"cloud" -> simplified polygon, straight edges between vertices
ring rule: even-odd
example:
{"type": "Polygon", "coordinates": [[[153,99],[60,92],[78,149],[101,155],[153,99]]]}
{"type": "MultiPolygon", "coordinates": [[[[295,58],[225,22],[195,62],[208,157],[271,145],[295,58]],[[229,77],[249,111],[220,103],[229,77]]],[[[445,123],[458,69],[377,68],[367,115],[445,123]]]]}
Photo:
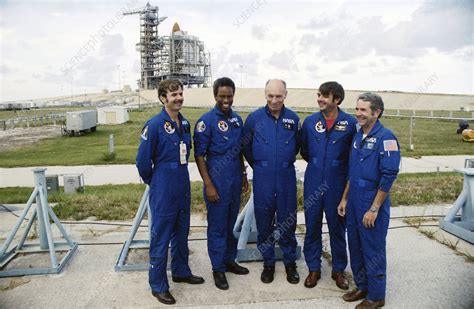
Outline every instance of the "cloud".
{"type": "Polygon", "coordinates": [[[212,61],[212,76],[215,78],[226,76],[232,79],[237,83],[242,78],[244,82],[244,85],[254,80],[255,76],[259,76],[260,55],[256,52],[233,53],[229,51],[227,42],[218,48],[211,49],[212,61]]]}
{"type": "MultiPolygon", "coordinates": [[[[121,34],[116,34],[112,35],[105,35],[99,47],[100,52],[93,56],[90,55],[81,60],[72,71],[62,72],[58,69],[54,70],[54,66],[48,65],[42,68],[38,68],[30,77],[34,80],[39,80],[44,83],[51,84],[70,84],[74,87],[90,87],[94,89],[102,87],[114,87],[118,86],[118,70],[117,65],[121,63],[120,59],[125,53],[124,40],[121,34]]],[[[137,64],[139,69],[139,62],[137,64]]]]}
{"type": "Polygon", "coordinates": [[[27,50],[32,49],[32,45],[27,41],[23,40],[18,40],[17,43],[18,49],[23,49],[27,50]]]}
{"type": "Polygon", "coordinates": [[[140,74],[141,70],[141,67],[140,60],[134,60],[132,68],[132,71],[135,73],[140,74]]]}
{"type": "Polygon", "coordinates": [[[304,23],[299,24],[298,23],[297,28],[302,29],[307,29],[312,30],[319,29],[323,29],[331,27],[335,24],[335,20],[330,18],[325,14],[324,15],[317,17],[315,17],[304,23]]]}
{"type": "Polygon", "coordinates": [[[299,40],[299,45],[303,47],[310,47],[314,45],[315,47],[317,44],[317,37],[313,34],[308,33],[303,35],[302,35],[300,39],[299,40]]]}
{"type": "Polygon", "coordinates": [[[304,66],[304,72],[298,73],[297,74],[297,75],[304,76],[306,77],[307,81],[311,87],[314,87],[316,83],[320,82],[322,78],[326,75],[325,70],[322,68],[325,68],[325,65],[321,65],[313,63],[309,63],[304,66]]]}
{"type": "Polygon", "coordinates": [[[213,73],[212,75],[214,76],[216,72],[218,73],[223,70],[224,67],[227,61],[229,55],[229,51],[227,47],[228,42],[224,44],[223,45],[216,48],[212,48],[210,51],[212,67],[211,66],[213,73]]]}
{"type": "Polygon", "coordinates": [[[357,65],[352,64],[348,64],[341,69],[341,73],[344,74],[352,74],[357,72],[358,70],[357,65]]]}
{"type": "Polygon", "coordinates": [[[102,85],[109,85],[113,86],[118,85],[118,76],[117,59],[114,57],[109,57],[97,58],[91,56],[86,59],[78,68],[77,73],[74,77],[74,84],[85,87],[99,87],[102,85]]]}
{"type": "Polygon", "coordinates": [[[67,76],[60,74],[49,72],[45,72],[43,75],[41,80],[46,83],[59,84],[63,82],[71,83],[71,79],[69,75],[67,76]]]}
{"type": "MultiPolygon", "coordinates": [[[[379,56],[392,56],[410,58],[423,56],[433,49],[439,52],[450,53],[473,44],[472,35],[473,5],[468,1],[455,1],[453,2],[425,2],[411,15],[409,19],[398,23],[391,27],[387,27],[380,16],[367,17],[346,23],[336,24],[327,31],[317,38],[320,49],[320,55],[338,60],[368,55],[374,53],[379,56]]],[[[311,34],[304,34],[300,37],[299,45],[303,47],[315,45],[316,37],[311,34]]]]}
{"type": "Polygon", "coordinates": [[[124,40],[122,34],[115,34],[111,35],[105,35],[100,43],[100,53],[94,56],[90,55],[83,59],[75,68],[73,74],[61,75],[53,74],[45,75],[45,81],[57,83],[60,80],[65,80],[69,82],[73,82],[74,86],[81,87],[92,87],[96,88],[103,87],[118,87],[118,66],[121,62],[120,59],[125,53],[124,40]]]}
{"type": "Polygon", "coordinates": [[[124,40],[123,36],[120,34],[114,34],[112,35],[105,35],[102,40],[100,49],[103,54],[107,56],[121,56],[125,53],[124,40]]]}
{"type": "Polygon", "coordinates": [[[474,15],[472,2],[470,5],[468,1],[445,1],[447,2],[440,1],[438,2],[427,2],[414,13],[410,21],[404,22],[387,31],[387,35],[394,35],[398,33],[405,36],[409,46],[420,49],[433,48],[443,52],[449,52],[466,46],[472,43],[472,23],[474,15]]]}
{"type": "Polygon", "coordinates": [[[273,66],[282,70],[290,71],[298,71],[298,68],[294,58],[293,52],[289,50],[285,50],[287,51],[276,52],[270,57],[268,63],[273,66]]]}
{"type": "Polygon", "coordinates": [[[6,64],[1,64],[0,67],[0,74],[5,74],[5,75],[13,72],[12,71],[6,64]]]}
{"type": "Polygon", "coordinates": [[[472,64],[472,60],[474,55],[474,48],[470,47],[466,47],[461,49],[459,49],[452,55],[455,57],[459,59],[461,59],[467,62],[471,62],[472,64]]]}
{"type": "Polygon", "coordinates": [[[259,40],[263,40],[268,37],[268,28],[267,26],[259,25],[253,25],[251,29],[251,36],[259,40]]]}

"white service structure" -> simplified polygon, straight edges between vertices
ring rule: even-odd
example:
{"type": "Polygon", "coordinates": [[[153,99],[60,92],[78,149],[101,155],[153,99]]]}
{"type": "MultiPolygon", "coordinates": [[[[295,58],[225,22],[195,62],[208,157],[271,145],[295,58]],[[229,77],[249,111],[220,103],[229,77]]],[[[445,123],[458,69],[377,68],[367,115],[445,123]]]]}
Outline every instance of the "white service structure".
{"type": "Polygon", "coordinates": [[[126,107],[114,106],[109,107],[97,108],[98,116],[98,123],[101,124],[106,124],[113,125],[126,123],[129,119],[129,116],[128,111],[126,107]]]}

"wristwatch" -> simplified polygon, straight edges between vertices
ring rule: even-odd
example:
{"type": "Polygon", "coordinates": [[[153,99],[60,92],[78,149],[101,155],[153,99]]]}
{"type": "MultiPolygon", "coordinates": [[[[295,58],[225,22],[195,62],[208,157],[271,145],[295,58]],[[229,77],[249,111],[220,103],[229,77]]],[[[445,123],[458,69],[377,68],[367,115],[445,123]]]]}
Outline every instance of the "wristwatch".
{"type": "Polygon", "coordinates": [[[369,209],[372,213],[377,213],[378,212],[378,208],[374,206],[370,206],[372,207],[369,209]]]}

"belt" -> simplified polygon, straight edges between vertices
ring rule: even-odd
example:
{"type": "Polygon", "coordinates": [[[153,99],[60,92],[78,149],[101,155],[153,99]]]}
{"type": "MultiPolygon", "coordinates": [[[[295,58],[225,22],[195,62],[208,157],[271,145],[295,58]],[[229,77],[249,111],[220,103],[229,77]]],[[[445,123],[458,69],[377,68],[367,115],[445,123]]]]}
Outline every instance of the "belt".
{"type": "MultiPolygon", "coordinates": [[[[277,167],[287,168],[289,167],[293,167],[293,162],[281,162],[276,164],[277,167]]],[[[269,161],[256,161],[254,164],[257,166],[263,167],[267,167],[271,166],[269,161]]]]}
{"type": "Polygon", "coordinates": [[[179,167],[187,167],[188,164],[181,164],[177,162],[161,162],[154,165],[154,169],[159,168],[166,168],[175,169],[179,167]]]}
{"type": "Polygon", "coordinates": [[[350,177],[350,181],[351,185],[355,183],[358,187],[370,189],[374,189],[378,188],[378,181],[375,181],[367,180],[357,177],[350,177]]]}
{"type": "MultiPolygon", "coordinates": [[[[347,163],[347,161],[341,160],[330,160],[330,165],[328,166],[332,166],[335,167],[343,165],[347,163]]],[[[308,162],[314,164],[312,165],[317,165],[318,163],[318,158],[316,157],[310,157],[308,162]]]]}
{"type": "Polygon", "coordinates": [[[218,155],[212,154],[214,155],[208,155],[206,156],[206,160],[213,160],[224,159],[230,162],[235,160],[239,160],[239,153],[237,156],[233,156],[228,154],[218,155]]]}

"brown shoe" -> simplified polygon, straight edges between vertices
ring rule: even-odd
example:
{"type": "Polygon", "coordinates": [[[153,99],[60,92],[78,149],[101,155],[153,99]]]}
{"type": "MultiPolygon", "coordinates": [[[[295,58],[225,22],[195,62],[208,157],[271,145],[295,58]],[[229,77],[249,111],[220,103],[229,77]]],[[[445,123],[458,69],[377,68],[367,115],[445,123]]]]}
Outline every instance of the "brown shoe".
{"type": "Polygon", "coordinates": [[[347,290],[348,290],[349,286],[349,283],[346,277],[344,272],[332,272],[331,276],[333,280],[337,281],[336,282],[336,284],[340,289],[347,290]]]}
{"type": "Polygon", "coordinates": [[[368,292],[367,291],[363,291],[356,289],[352,291],[345,294],[344,294],[342,298],[347,302],[354,302],[363,299],[367,296],[368,292]]]}
{"type": "Polygon", "coordinates": [[[312,288],[316,286],[318,281],[321,277],[321,272],[319,271],[315,272],[309,272],[309,273],[306,279],[305,278],[304,286],[308,288],[312,288]]]}
{"type": "Polygon", "coordinates": [[[385,301],[384,299],[376,301],[373,301],[366,299],[364,301],[359,304],[354,308],[359,309],[370,309],[383,307],[385,305],[385,301]]]}

